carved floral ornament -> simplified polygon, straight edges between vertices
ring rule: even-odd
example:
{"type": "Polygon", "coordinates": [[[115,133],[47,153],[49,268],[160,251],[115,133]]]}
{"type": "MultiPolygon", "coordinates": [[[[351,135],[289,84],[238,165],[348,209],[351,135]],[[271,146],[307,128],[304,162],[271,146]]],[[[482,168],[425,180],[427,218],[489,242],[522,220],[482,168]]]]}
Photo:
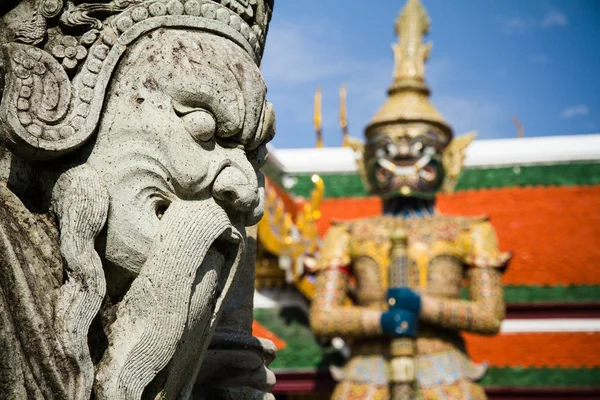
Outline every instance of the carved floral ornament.
{"type": "Polygon", "coordinates": [[[2,45],[1,66],[5,84],[0,105],[0,138],[15,152],[32,159],[50,159],[69,153],[87,141],[97,126],[107,87],[115,68],[128,46],[142,36],[160,27],[189,28],[216,33],[231,40],[243,48],[258,65],[262,56],[266,31],[272,11],[272,1],[242,0],[124,0],[83,2],[79,1],[65,3],[61,0],[25,0],[19,6],[30,7],[30,13],[25,20],[6,18],[8,38],[2,45]]]}

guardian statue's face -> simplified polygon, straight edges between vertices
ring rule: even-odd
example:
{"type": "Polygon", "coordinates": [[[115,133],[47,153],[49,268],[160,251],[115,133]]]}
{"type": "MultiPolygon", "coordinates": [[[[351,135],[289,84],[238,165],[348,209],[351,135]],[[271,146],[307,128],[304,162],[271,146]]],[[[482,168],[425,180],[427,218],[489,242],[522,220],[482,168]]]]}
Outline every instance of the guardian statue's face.
{"type": "Polygon", "coordinates": [[[433,125],[419,123],[413,123],[400,126],[384,126],[370,135],[365,147],[364,159],[367,176],[373,192],[385,199],[400,196],[406,197],[433,198],[443,182],[444,172],[442,161],[442,153],[446,144],[444,140],[446,136],[433,125]]]}
{"type": "Polygon", "coordinates": [[[113,263],[136,274],[145,261],[163,215],[173,202],[211,199],[228,215],[235,230],[240,231],[247,225],[253,225],[261,218],[263,206],[263,178],[259,170],[266,158],[266,142],[272,138],[274,117],[271,107],[265,100],[266,87],[257,66],[241,48],[229,40],[203,32],[168,30],[158,30],[143,38],[132,48],[118,70],[108,96],[96,143],[88,161],[104,178],[111,198],[111,206],[107,223],[106,258],[113,263]]]}

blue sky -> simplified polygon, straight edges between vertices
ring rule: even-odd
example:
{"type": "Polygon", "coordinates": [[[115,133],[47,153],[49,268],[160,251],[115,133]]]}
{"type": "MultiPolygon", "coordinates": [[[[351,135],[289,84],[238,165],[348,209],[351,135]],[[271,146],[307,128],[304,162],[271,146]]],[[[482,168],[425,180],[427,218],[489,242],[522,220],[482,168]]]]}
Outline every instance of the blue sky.
{"type": "MultiPolygon", "coordinates": [[[[433,47],[426,74],[427,81],[433,91],[432,100],[458,134],[476,129],[480,139],[516,137],[516,129],[510,118],[517,116],[523,124],[526,136],[600,133],[600,0],[422,0],[432,22],[430,36],[433,47]]],[[[279,148],[312,147],[315,142],[312,117],[314,90],[323,87],[323,127],[326,146],[339,146],[342,134],[338,125],[338,92],[342,82],[347,83],[349,124],[352,136],[362,138],[364,127],[384,101],[392,77],[393,59],[391,45],[395,40],[393,28],[397,14],[405,4],[405,0],[277,0],[262,67],[269,90],[268,96],[277,112],[277,134],[272,144],[279,148]]]]}

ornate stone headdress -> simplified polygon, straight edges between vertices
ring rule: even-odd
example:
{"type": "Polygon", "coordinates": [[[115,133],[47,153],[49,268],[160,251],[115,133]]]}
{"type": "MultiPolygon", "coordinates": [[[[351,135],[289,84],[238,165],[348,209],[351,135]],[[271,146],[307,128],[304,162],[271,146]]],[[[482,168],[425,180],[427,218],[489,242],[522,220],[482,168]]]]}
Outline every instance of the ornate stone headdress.
{"type": "Polygon", "coordinates": [[[0,140],[13,151],[32,159],[49,159],[64,155],[78,148],[90,138],[97,126],[111,75],[128,46],[144,34],[161,27],[188,28],[210,32],[228,38],[245,50],[256,63],[260,64],[274,0],[89,0],[85,3],[81,0],[14,0],[1,9],[0,28],[0,91],[0,140]],[[10,3],[16,5],[9,12],[10,3]]]}

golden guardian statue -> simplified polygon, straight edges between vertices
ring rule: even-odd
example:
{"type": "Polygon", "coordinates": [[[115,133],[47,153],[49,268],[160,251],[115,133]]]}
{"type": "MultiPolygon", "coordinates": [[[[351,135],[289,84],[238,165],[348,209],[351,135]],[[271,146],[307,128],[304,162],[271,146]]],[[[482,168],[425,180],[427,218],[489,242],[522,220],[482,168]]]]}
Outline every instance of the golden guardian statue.
{"type": "Polygon", "coordinates": [[[473,363],[467,354],[461,332],[471,332],[489,335],[497,333],[505,314],[502,281],[502,274],[511,255],[499,251],[494,227],[483,217],[443,216],[435,211],[435,195],[440,191],[452,191],[464,162],[464,150],[474,138],[474,134],[453,139],[453,131],[429,100],[430,91],[424,80],[424,67],[432,45],[422,42],[429,29],[429,18],[419,0],[409,0],[395,24],[399,40],[394,46],[395,63],[394,80],[386,102],[366,128],[366,144],[353,146],[363,154],[358,164],[369,191],[383,199],[385,215],[335,224],[327,233],[318,259],[316,291],[311,307],[311,325],[317,336],[346,338],[351,348],[351,358],[335,377],[340,381],[333,393],[333,399],[485,399],[484,390],[475,382],[485,374],[485,367],[473,363]],[[468,299],[460,298],[464,281],[468,289],[468,299]]]}

